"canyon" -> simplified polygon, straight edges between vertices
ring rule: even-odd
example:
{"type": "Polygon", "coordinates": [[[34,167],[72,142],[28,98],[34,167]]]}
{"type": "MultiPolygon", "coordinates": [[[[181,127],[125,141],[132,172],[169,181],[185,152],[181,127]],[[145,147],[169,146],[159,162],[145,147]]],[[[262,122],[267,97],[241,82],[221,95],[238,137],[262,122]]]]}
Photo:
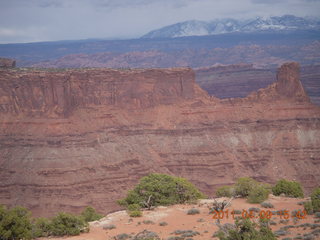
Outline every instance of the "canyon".
{"type": "Polygon", "coordinates": [[[249,176],[257,180],[272,183],[281,178],[300,181],[304,187],[306,193],[318,186],[320,179],[320,108],[311,102],[300,81],[300,64],[292,62],[282,65],[277,72],[275,82],[244,97],[220,99],[210,95],[196,84],[194,71],[189,68],[149,69],[0,69],[0,202],[9,206],[22,205],[31,210],[35,216],[51,216],[58,211],[79,212],[87,205],[95,206],[102,214],[120,209],[116,202],[144,176],[151,172],[159,172],[187,178],[209,196],[213,196],[217,187],[233,183],[238,177],[249,176]]]}

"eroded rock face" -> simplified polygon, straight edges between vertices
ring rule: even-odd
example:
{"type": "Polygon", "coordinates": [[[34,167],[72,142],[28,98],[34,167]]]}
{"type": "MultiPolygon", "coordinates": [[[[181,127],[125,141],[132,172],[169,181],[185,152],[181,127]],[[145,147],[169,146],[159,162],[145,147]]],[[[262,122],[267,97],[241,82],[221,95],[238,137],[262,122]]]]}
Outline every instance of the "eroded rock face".
{"type": "Polygon", "coordinates": [[[300,67],[298,63],[294,62],[290,63],[287,63],[282,65],[279,69],[277,73],[277,78],[276,87],[277,93],[281,96],[288,98],[291,98],[295,100],[302,101],[309,101],[309,98],[306,93],[300,81],[300,67]]]}
{"type": "Polygon", "coordinates": [[[160,172],[185,177],[189,179],[209,196],[213,196],[217,187],[234,182],[238,177],[249,176],[261,181],[273,183],[280,178],[301,181],[307,192],[317,186],[320,180],[320,109],[308,101],[297,85],[296,71],[290,72],[295,63],[280,69],[277,82],[244,99],[232,99],[222,100],[210,97],[195,85],[193,72],[189,69],[153,70],[135,70],[123,72],[99,69],[89,71],[77,70],[55,73],[40,71],[25,72],[9,70],[1,72],[0,86],[5,86],[0,95],[2,110],[0,117],[0,203],[11,205],[23,205],[29,208],[38,216],[51,216],[57,211],[79,212],[88,204],[105,213],[119,208],[115,202],[137,183],[139,178],[151,172],[160,172]],[[109,82],[117,86],[118,92],[109,90],[109,82]],[[116,101],[112,101],[112,93],[116,93],[116,101]]]}

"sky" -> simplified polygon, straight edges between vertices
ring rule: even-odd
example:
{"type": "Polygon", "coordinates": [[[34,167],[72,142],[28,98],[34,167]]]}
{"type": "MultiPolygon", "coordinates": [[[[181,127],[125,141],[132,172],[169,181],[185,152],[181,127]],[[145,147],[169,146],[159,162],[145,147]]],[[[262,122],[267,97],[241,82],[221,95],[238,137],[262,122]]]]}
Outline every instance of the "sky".
{"type": "Polygon", "coordinates": [[[0,0],[0,43],[36,42],[43,41],[71,40],[95,38],[112,39],[135,38],[139,37],[152,30],[168,25],[187,20],[201,20],[208,21],[221,18],[228,18],[245,19],[260,16],[264,17],[273,16],[281,16],[285,14],[291,14],[303,17],[308,16],[319,17],[320,13],[320,0],[0,0]]]}

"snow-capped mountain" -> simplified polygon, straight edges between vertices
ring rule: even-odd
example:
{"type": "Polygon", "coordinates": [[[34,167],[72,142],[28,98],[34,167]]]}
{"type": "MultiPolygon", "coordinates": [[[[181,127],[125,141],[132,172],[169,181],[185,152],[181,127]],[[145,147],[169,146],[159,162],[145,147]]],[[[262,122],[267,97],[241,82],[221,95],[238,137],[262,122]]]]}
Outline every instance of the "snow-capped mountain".
{"type": "Polygon", "coordinates": [[[240,32],[283,31],[308,30],[320,30],[320,19],[298,17],[291,15],[285,15],[280,17],[274,17],[264,18],[260,17],[253,19],[244,20],[228,19],[221,19],[208,22],[194,20],[178,23],[161,28],[150,32],[141,37],[143,38],[172,38],[190,36],[199,36],[223,34],[224,33],[240,32]]]}

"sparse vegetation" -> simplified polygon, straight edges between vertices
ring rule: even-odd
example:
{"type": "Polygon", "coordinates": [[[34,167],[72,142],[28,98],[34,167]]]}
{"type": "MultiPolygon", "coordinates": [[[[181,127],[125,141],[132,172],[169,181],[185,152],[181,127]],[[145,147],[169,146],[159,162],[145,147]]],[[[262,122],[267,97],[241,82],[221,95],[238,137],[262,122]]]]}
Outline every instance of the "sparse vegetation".
{"type": "Polygon", "coordinates": [[[319,187],[314,190],[313,191],[311,195],[311,201],[313,209],[315,212],[319,211],[320,213],[320,187],[319,187]]]}
{"type": "Polygon", "coordinates": [[[200,213],[199,209],[193,208],[191,210],[190,208],[187,212],[188,215],[191,215],[200,214],[200,213]]]}
{"type": "Polygon", "coordinates": [[[0,240],[5,239],[3,240],[11,239],[31,239],[32,237],[32,226],[30,220],[30,212],[24,208],[19,206],[10,209],[6,209],[5,207],[0,205],[0,240]]]}
{"type": "Polygon", "coordinates": [[[130,217],[141,217],[142,215],[141,208],[139,204],[131,204],[127,206],[127,210],[130,217]]]}
{"type": "Polygon", "coordinates": [[[251,178],[247,177],[243,177],[238,179],[235,185],[235,193],[237,196],[244,197],[248,197],[250,192],[252,191],[254,187],[258,185],[258,182],[251,178]]]}
{"type": "Polygon", "coordinates": [[[235,225],[234,227],[230,229],[224,230],[220,228],[219,232],[216,233],[215,236],[222,240],[248,239],[253,240],[276,240],[275,236],[269,228],[264,223],[260,223],[260,225],[258,225],[250,220],[251,219],[236,219],[235,225]]]}
{"type": "Polygon", "coordinates": [[[283,179],[282,179],[278,181],[272,189],[273,194],[277,196],[278,196],[281,194],[283,194],[288,197],[292,197],[299,198],[297,197],[303,198],[304,196],[300,183],[299,183],[295,181],[290,181],[283,179]]]}
{"type": "Polygon", "coordinates": [[[113,238],[116,240],[126,240],[131,238],[131,236],[125,233],[121,233],[123,234],[119,234],[113,238]]]}
{"type": "Polygon", "coordinates": [[[117,202],[121,205],[127,207],[132,204],[138,204],[142,207],[150,209],[155,206],[164,205],[170,205],[178,203],[185,203],[197,200],[205,197],[192,183],[183,178],[176,177],[163,174],[158,174],[154,173],[149,175],[142,178],[137,186],[132,190],[128,192],[127,197],[117,202]]]}
{"type": "Polygon", "coordinates": [[[167,226],[168,224],[169,223],[162,221],[164,222],[160,222],[159,225],[160,226],[167,226]]]}
{"type": "Polygon", "coordinates": [[[248,202],[251,203],[260,203],[267,199],[270,192],[269,191],[266,187],[261,184],[253,187],[253,188],[249,193],[248,198],[248,202]]]}
{"type": "Polygon", "coordinates": [[[219,187],[216,191],[217,198],[218,197],[230,197],[234,196],[234,186],[221,186],[223,187],[219,187]]]}
{"type": "Polygon", "coordinates": [[[141,232],[136,235],[133,239],[134,240],[160,240],[159,236],[154,232],[146,230],[145,230],[141,232]]]}
{"type": "Polygon", "coordinates": [[[89,206],[85,208],[81,214],[81,216],[84,220],[85,222],[89,222],[98,220],[102,218],[103,216],[97,213],[95,209],[93,207],[89,206]]]}
{"type": "Polygon", "coordinates": [[[267,199],[271,189],[270,185],[261,183],[249,177],[243,177],[238,179],[235,185],[229,186],[223,186],[217,189],[216,194],[219,197],[235,197],[233,196],[243,197],[247,198],[249,203],[260,203],[267,199]]]}
{"type": "Polygon", "coordinates": [[[74,235],[78,235],[82,232],[88,232],[89,228],[87,222],[85,222],[83,218],[70,214],[61,212],[63,213],[60,213],[55,217],[51,220],[50,235],[57,236],[74,235]]]}
{"type": "Polygon", "coordinates": [[[267,208],[274,208],[273,204],[272,204],[269,202],[262,202],[261,205],[262,207],[267,208]]]}
{"type": "Polygon", "coordinates": [[[303,206],[304,204],[304,210],[308,213],[306,214],[312,215],[314,213],[313,208],[312,202],[304,202],[303,206]]]}
{"type": "Polygon", "coordinates": [[[89,232],[89,227],[87,222],[100,217],[95,211],[93,207],[88,207],[78,216],[66,213],[59,213],[54,217],[50,219],[44,218],[31,219],[31,215],[29,211],[22,207],[15,207],[11,209],[7,209],[3,206],[0,206],[0,240],[4,240],[29,239],[43,237],[55,236],[76,235],[80,234],[82,232],[89,232]]]}
{"type": "Polygon", "coordinates": [[[116,229],[116,226],[113,224],[110,224],[103,226],[104,231],[105,230],[109,230],[116,229]]]}
{"type": "Polygon", "coordinates": [[[129,211],[129,216],[132,217],[141,217],[142,216],[142,212],[139,210],[135,210],[133,211],[129,211]]]}
{"type": "Polygon", "coordinates": [[[149,220],[144,220],[143,223],[148,225],[151,224],[155,224],[153,221],[149,220]]]}

